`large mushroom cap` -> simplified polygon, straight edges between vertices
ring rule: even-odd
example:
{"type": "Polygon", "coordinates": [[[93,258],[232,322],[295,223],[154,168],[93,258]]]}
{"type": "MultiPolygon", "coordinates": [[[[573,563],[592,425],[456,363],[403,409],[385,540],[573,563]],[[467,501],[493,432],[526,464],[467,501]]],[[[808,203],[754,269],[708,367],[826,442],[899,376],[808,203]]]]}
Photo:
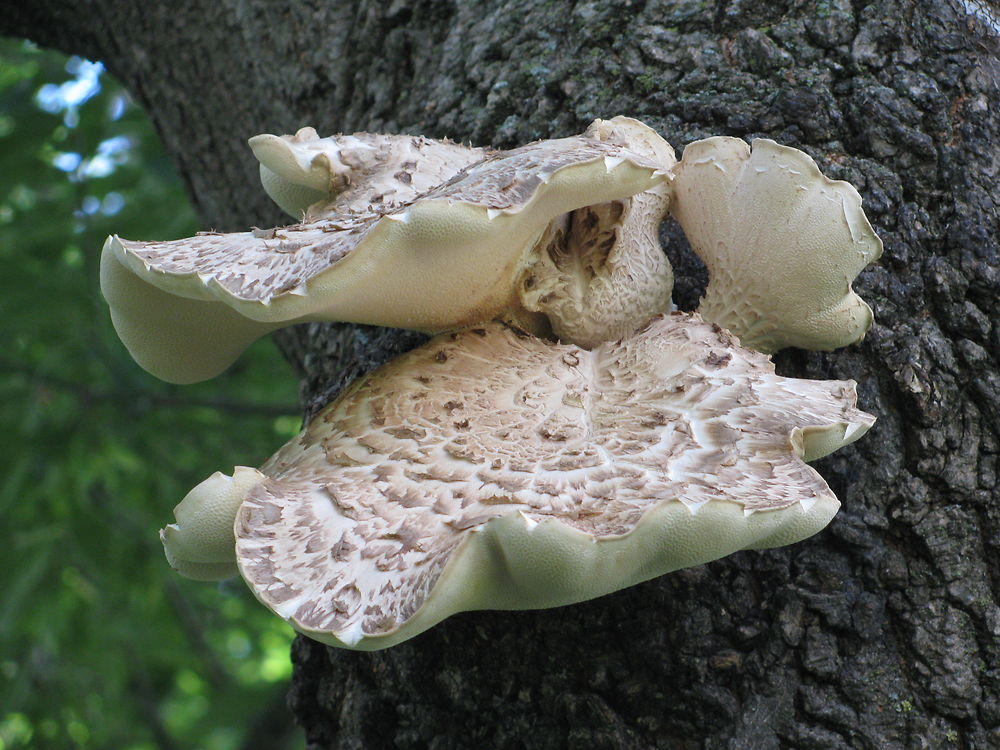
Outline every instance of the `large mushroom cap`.
{"type": "Polygon", "coordinates": [[[853,382],[798,380],[776,376],[768,357],[739,346],[731,335],[693,315],[677,314],[658,318],[633,336],[589,351],[525,336],[496,324],[439,337],[359,381],[260,468],[265,478],[248,488],[235,520],[237,564],[257,598],[304,633],[329,644],[367,650],[387,647],[414,636],[453,613],[464,610],[550,607],[592,598],[682,567],[703,563],[739,550],[791,544],[824,528],[840,505],[822,478],[803,462],[859,438],[875,420],[856,408],[853,382]]]}
{"type": "Polygon", "coordinates": [[[118,333],[137,362],[158,377],[175,382],[190,382],[212,376],[226,367],[250,341],[278,327],[309,320],[333,320],[438,331],[465,326],[506,314],[534,331],[544,324],[521,307],[515,285],[540,234],[555,217],[590,204],[618,200],[646,190],[667,178],[659,164],[616,145],[592,138],[576,137],[535,143],[482,161],[408,205],[385,212],[357,213],[279,229],[230,234],[207,233],[174,242],[131,242],[109,237],[102,256],[102,291],[108,300],[118,333]],[[226,329],[216,337],[210,329],[181,340],[199,316],[226,329]],[[155,301],[147,310],[138,301],[148,295],[155,301]],[[177,353],[169,361],[164,352],[177,353]]]}
{"type": "Polygon", "coordinates": [[[864,267],[881,255],[882,245],[863,212],[859,193],[848,182],[828,180],[807,153],[763,139],[753,141],[752,147],[738,138],[714,137],[688,144],[675,171],[674,196],[671,207],[693,248],[709,269],[710,283],[698,311],[706,318],[737,334],[745,346],[769,353],[790,346],[827,351],[860,340],[872,323],[872,310],[851,288],[851,282],[864,267]]]}

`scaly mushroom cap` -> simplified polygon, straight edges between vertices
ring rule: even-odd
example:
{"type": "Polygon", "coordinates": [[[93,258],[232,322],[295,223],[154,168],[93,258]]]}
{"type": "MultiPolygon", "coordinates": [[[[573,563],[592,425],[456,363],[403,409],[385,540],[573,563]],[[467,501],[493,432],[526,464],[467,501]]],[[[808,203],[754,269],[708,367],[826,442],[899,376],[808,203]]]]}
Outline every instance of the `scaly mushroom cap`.
{"type": "Polygon", "coordinates": [[[689,144],[676,168],[671,209],[694,249],[709,269],[710,282],[698,311],[707,319],[734,332],[744,345],[767,353],[791,346],[825,351],[860,341],[872,323],[872,310],[851,288],[851,282],[866,265],[881,256],[882,244],[862,211],[860,194],[849,183],[827,179],[807,153],[763,139],[753,141],[752,148],[738,138],[715,137],[689,144]]]}
{"type": "MultiPolygon", "coordinates": [[[[670,310],[674,275],[658,239],[658,227],[669,209],[671,186],[665,181],[641,193],[620,200],[583,207],[553,221],[537,245],[533,264],[526,270],[521,282],[521,301],[526,309],[546,314],[552,325],[553,332],[562,340],[587,348],[630,334],[656,314],[670,310]]],[[[596,120],[584,135],[618,145],[652,160],[667,172],[677,164],[673,149],[655,131],[635,119],[620,116],[609,120],[596,120]]]]}
{"type": "Polygon", "coordinates": [[[413,636],[459,610],[552,607],[592,598],[682,567],[703,563],[742,549],[771,547],[798,541],[824,528],[840,505],[821,477],[803,462],[859,438],[875,420],[855,407],[854,382],[798,380],[776,376],[768,357],[739,346],[727,332],[692,315],[658,317],[634,336],[590,350],[542,341],[495,324],[437,338],[357,382],[260,468],[263,478],[247,491],[234,523],[239,570],[257,597],[301,632],[329,644],[367,650],[390,646],[413,636]]]}
{"type": "Polygon", "coordinates": [[[466,147],[446,140],[433,140],[417,136],[358,133],[320,138],[314,128],[306,127],[291,136],[264,134],[249,139],[249,145],[259,162],[262,185],[269,196],[285,211],[297,219],[317,220],[345,213],[370,211],[373,207],[385,210],[411,202],[421,194],[449,180],[463,169],[487,157],[490,153],[487,149],[466,147]]]}
{"type": "Polygon", "coordinates": [[[102,254],[102,287],[119,335],[138,363],[158,377],[175,382],[192,382],[217,375],[254,339],[279,327],[310,320],[334,320],[434,331],[450,330],[505,315],[532,331],[544,332],[547,322],[521,308],[516,283],[540,234],[555,217],[586,205],[617,200],[645,190],[667,179],[660,165],[613,144],[577,137],[535,143],[482,161],[408,205],[385,213],[356,213],[283,228],[231,234],[202,233],[195,237],[171,242],[131,242],[109,237],[102,254]],[[208,327],[216,323],[226,331],[218,337],[208,327]],[[191,331],[198,319],[206,321],[201,331],[191,331]],[[147,295],[153,304],[142,307],[147,295]],[[191,340],[178,337],[193,332],[191,340]]]}

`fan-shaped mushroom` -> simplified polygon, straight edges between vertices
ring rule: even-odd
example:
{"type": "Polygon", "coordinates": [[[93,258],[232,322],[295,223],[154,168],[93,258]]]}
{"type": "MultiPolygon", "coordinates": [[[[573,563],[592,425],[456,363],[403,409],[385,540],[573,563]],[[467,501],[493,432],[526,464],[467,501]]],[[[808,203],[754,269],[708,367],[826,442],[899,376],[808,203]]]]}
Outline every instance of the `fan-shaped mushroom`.
{"type": "MultiPolygon", "coordinates": [[[[602,129],[581,137],[544,141],[486,158],[403,207],[338,215],[279,229],[231,234],[206,233],[173,242],[131,242],[109,237],[102,256],[102,286],[118,333],[137,362],[155,375],[176,382],[192,382],[219,374],[251,341],[279,327],[310,320],[338,320],[434,331],[449,330],[501,317],[537,333],[549,332],[547,319],[522,305],[518,285],[528,266],[542,284],[546,281],[531,253],[552,220],[581,207],[620,201],[666,181],[666,166],[620,146],[620,138],[602,140],[602,129]]],[[[665,305],[662,293],[635,313],[629,325],[634,328],[665,305]]],[[[545,311],[557,316],[557,305],[545,311]]]]}
{"type": "MultiPolygon", "coordinates": [[[[355,383],[253,475],[237,468],[248,481],[235,520],[235,561],[256,596],[301,632],[332,645],[368,650],[399,644],[459,610],[551,607],[592,598],[682,567],[706,562],[742,549],[772,547],[798,541],[824,528],[840,505],[822,478],[804,463],[861,437],[875,420],[856,408],[852,381],[806,381],[776,376],[768,357],[742,347],[727,332],[690,314],[658,317],[634,335],[589,351],[520,334],[497,324],[438,337],[355,383]]],[[[211,507],[219,507],[216,479],[202,484],[211,507]]],[[[184,551],[188,559],[208,558],[192,544],[184,551]]],[[[201,489],[196,488],[183,503],[196,506],[201,489]]]]}
{"type": "Polygon", "coordinates": [[[739,138],[715,137],[689,144],[674,171],[672,213],[678,220],[691,245],[709,269],[710,281],[698,311],[706,318],[735,333],[744,345],[768,353],[791,345],[808,349],[831,350],[860,340],[872,324],[872,310],[851,288],[851,283],[864,267],[881,256],[882,245],[861,208],[861,197],[851,184],[826,178],[806,153],[765,139],[754,140],[752,147],[739,138]]]}

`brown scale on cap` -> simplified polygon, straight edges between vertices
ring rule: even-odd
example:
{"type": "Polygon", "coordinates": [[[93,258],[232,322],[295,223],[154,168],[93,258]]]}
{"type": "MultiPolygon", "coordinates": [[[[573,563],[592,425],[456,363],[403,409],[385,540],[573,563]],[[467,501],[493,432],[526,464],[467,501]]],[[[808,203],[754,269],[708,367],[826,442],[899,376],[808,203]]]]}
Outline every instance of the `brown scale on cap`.
{"type": "Polygon", "coordinates": [[[378,214],[370,214],[272,229],[230,234],[202,233],[183,241],[151,242],[120,241],[122,247],[140,261],[162,274],[201,277],[205,285],[211,283],[235,298],[245,301],[267,302],[272,298],[286,293],[302,294],[306,281],[333,266],[360,245],[377,222],[378,214]]]}
{"type": "Polygon", "coordinates": [[[821,477],[803,462],[859,438],[875,420],[855,407],[854,383],[779,378],[767,357],[739,346],[732,336],[694,316],[679,314],[658,318],[633,336],[589,351],[518,335],[500,325],[437,338],[359,381],[261,468],[261,481],[245,495],[236,523],[238,565],[256,596],[307,635],[338,645],[367,649],[385,647],[415,635],[450,614],[467,609],[553,606],[594,597],[671,570],[746,548],[783,545],[817,532],[840,505],[821,477]]]}
{"type": "Polygon", "coordinates": [[[434,140],[418,136],[358,133],[320,138],[314,129],[307,127],[290,136],[261,135],[250,138],[249,145],[260,162],[261,180],[266,192],[280,206],[295,218],[316,221],[338,214],[369,211],[374,207],[387,210],[410,203],[421,194],[447,181],[464,168],[482,160],[494,152],[488,149],[467,147],[445,140],[434,140]]]}
{"type": "MultiPolygon", "coordinates": [[[[109,237],[102,256],[102,289],[111,307],[117,331],[137,361],[155,375],[177,382],[191,382],[213,376],[226,367],[252,340],[280,327],[303,321],[332,320],[401,327],[434,332],[464,327],[497,318],[513,321],[533,333],[549,333],[548,319],[521,302],[519,279],[543,248],[537,244],[547,227],[560,216],[588,205],[625,199],[664,183],[669,165],[624,148],[622,138],[606,138],[597,130],[581,137],[542,141],[508,152],[490,154],[419,196],[396,190],[405,203],[379,203],[372,193],[385,173],[349,173],[368,194],[366,207],[344,202],[350,190],[334,196],[331,206],[346,213],[311,208],[308,222],[284,228],[229,234],[210,233],[171,242],[131,242],[109,237]]],[[[659,295],[634,315],[626,328],[634,328],[665,305],[659,295]]],[[[460,160],[425,174],[419,164],[410,184],[429,183],[457,166],[460,160]]]]}

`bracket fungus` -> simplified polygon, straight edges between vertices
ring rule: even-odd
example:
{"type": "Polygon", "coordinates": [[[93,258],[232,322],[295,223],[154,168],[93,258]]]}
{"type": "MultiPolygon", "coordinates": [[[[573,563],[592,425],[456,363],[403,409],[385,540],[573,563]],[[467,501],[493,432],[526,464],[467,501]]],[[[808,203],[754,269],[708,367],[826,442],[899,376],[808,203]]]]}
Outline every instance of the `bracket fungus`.
{"type": "Polygon", "coordinates": [[[655,314],[671,309],[672,270],[658,243],[658,226],[668,211],[676,217],[696,252],[708,266],[711,281],[698,312],[741,337],[746,345],[768,353],[789,345],[828,350],[860,339],[872,322],[871,310],[850,288],[857,273],[881,254],[881,243],[862,212],[860,195],[848,183],[827,179],[806,153],[767,141],[718,137],[691,143],[678,164],[671,147],[651,128],[629,117],[595,121],[582,136],[538,142],[504,153],[418,137],[360,133],[322,138],[310,127],[291,136],[259,135],[250,140],[267,194],[302,222],[288,227],[227,234],[210,232],[171,242],[132,242],[109,236],[102,255],[101,282],[117,332],[139,365],[163,379],[183,383],[206,379],[224,370],[252,341],[278,328],[305,321],[342,321],[401,327],[437,333],[498,319],[587,348],[627,334],[655,314]]]}
{"type": "MultiPolygon", "coordinates": [[[[109,236],[102,254],[102,286],[118,334],[140,366],[164,379],[185,384],[221,373],[256,337],[298,322],[323,320],[365,323],[436,332],[453,330],[501,317],[535,333],[548,333],[551,325],[543,313],[527,308],[521,301],[521,279],[528,267],[540,286],[547,287],[545,273],[566,274],[564,265],[536,263],[541,236],[553,242],[549,224],[581,208],[623,201],[667,182],[669,166],[622,146],[632,129],[640,131],[639,147],[649,152],[651,139],[658,139],[673,159],[669,146],[643,124],[620,117],[613,127],[592,127],[584,136],[537,142],[511,151],[491,154],[406,203],[361,210],[345,205],[332,215],[316,208],[316,219],[283,228],[229,234],[209,233],[171,242],[132,242],[109,236]]],[[[656,265],[639,292],[631,294],[639,303],[607,308],[611,319],[608,338],[632,329],[669,305],[670,282],[656,265]],[[621,308],[627,310],[627,323],[619,321],[621,308]],[[644,293],[658,284],[659,293],[644,293]]],[[[272,136],[255,145],[271,172],[286,181],[308,171],[284,145],[287,141],[272,136]]],[[[637,257],[661,256],[654,231],[622,236],[628,248],[638,248],[635,238],[651,243],[637,257]]],[[[606,213],[616,239],[618,222],[630,222],[647,214],[622,207],[606,213]]],[[[557,319],[562,308],[533,297],[536,308],[557,319]]],[[[601,239],[601,252],[609,252],[606,233],[587,231],[584,240],[601,239]]],[[[372,169],[367,178],[378,184],[387,166],[372,169]]],[[[666,208],[653,211],[657,225],[666,208]]],[[[586,214],[602,222],[602,212],[586,214]]],[[[554,328],[571,326],[553,319],[554,328]]]]}
{"type": "Polygon", "coordinates": [[[827,350],[859,340],[871,324],[872,310],[850,289],[853,280],[882,250],[852,186],[825,178],[808,154],[763,140],[711,138],[688,145],[680,162],[656,131],[629,117],[595,121],[584,134],[499,152],[417,137],[359,133],[321,138],[309,127],[289,136],[261,135],[250,140],[267,194],[300,223],[287,227],[228,234],[210,232],[172,242],[132,242],[110,236],[102,253],[101,282],[116,329],[138,364],[167,381],[190,382],[218,375],[257,337],[293,323],[325,320],[401,327],[443,334],[356,382],[258,470],[237,466],[232,477],[216,473],[190,491],[161,535],[170,566],[191,579],[216,579],[240,573],[257,597],[301,632],[332,645],[371,651],[405,641],[459,610],[551,607],[589,599],[665,573],[743,550],[784,545],[814,534],[830,521],[840,504],[821,477],[805,464],[863,436],[875,419],[857,408],[853,381],[809,381],[777,376],[767,354],[788,345],[827,350]],[[658,242],[658,226],[671,212],[710,271],[709,286],[696,314],[670,313],[673,272],[658,242]]]}
{"type": "Polygon", "coordinates": [[[229,483],[215,475],[190,493],[178,509],[178,523],[163,532],[169,558],[221,562],[215,552],[222,543],[256,596],[300,632],[332,645],[369,651],[395,645],[461,610],[546,608],[590,599],[682,567],[703,563],[737,551],[786,545],[820,531],[836,513],[839,503],[820,475],[804,463],[858,439],[875,420],[856,408],[853,381],[804,381],[777,376],[768,357],[738,345],[733,335],[693,314],[659,316],[634,335],[590,349],[548,342],[495,324],[438,337],[356,382],[259,469],[239,467],[229,483]],[[203,501],[220,538],[189,534],[184,527],[203,501]],[[214,514],[228,508],[230,527],[214,514]]]}
{"type": "Polygon", "coordinates": [[[862,269],[881,255],[882,245],[861,208],[861,196],[848,182],[829,180],[806,153],[762,138],[751,145],[738,138],[714,137],[688,144],[674,173],[672,211],[693,248],[709,269],[709,285],[697,311],[703,316],[736,334],[744,345],[768,353],[789,346],[828,351],[860,340],[872,324],[872,310],[851,288],[851,283],[862,269]]]}

